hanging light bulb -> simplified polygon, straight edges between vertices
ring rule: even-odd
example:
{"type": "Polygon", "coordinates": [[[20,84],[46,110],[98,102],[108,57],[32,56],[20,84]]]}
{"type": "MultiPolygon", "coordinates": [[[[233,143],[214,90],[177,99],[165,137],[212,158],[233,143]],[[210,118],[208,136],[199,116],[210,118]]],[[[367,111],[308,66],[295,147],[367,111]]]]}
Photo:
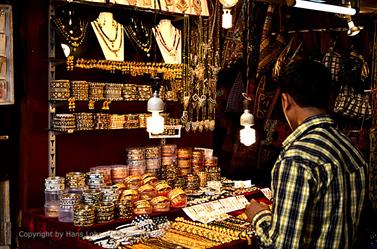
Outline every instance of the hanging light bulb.
{"type": "Polygon", "coordinates": [[[147,132],[149,132],[153,134],[159,134],[163,133],[164,129],[164,118],[158,113],[160,112],[152,112],[152,116],[147,118],[146,122],[147,126],[147,132]]]}
{"type": "Polygon", "coordinates": [[[163,133],[164,129],[164,119],[159,113],[163,111],[164,109],[164,103],[158,95],[158,91],[156,90],[155,90],[152,97],[148,100],[147,106],[147,110],[152,113],[152,116],[147,118],[146,122],[147,128],[147,132],[149,132],[153,134],[159,134],[163,133]]]}
{"type": "Polygon", "coordinates": [[[232,27],[232,21],[231,8],[235,6],[237,4],[238,0],[219,0],[220,2],[223,6],[222,24],[222,26],[224,29],[228,29],[232,27]]]}
{"type": "Polygon", "coordinates": [[[240,124],[245,127],[244,128],[240,130],[240,142],[246,146],[249,146],[255,143],[256,139],[256,133],[254,128],[252,128],[250,127],[254,125],[254,118],[253,116],[248,109],[245,109],[243,114],[241,115],[240,120],[240,124]]]}
{"type": "Polygon", "coordinates": [[[349,17],[348,15],[347,19],[347,23],[349,28],[347,32],[347,35],[350,36],[354,36],[358,34],[362,29],[364,27],[359,27],[355,25],[350,15],[349,17]]]}

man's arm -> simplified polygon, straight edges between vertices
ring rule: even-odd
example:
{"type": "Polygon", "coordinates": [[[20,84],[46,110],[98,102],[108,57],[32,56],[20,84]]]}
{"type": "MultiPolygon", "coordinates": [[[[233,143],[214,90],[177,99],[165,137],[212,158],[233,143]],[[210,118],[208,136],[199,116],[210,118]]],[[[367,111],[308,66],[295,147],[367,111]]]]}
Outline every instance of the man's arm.
{"type": "MultiPolygon", "coordinates": [[[[275,166],[272,173],[272,183],[274,192],[274,196],[272,212],[268,210],[263,210],[257,213],[252,219],[252,223],[261,242],[261,246],[265,248],[301,248],[303,241],[303,227],[307,212],[310,208],[311,198],[311,192],[314,188],[314,183],[311,172],[302,165],[291,160],[283,160],[280,164],[275,166]]],[[[254,207],[246,207],[251,209],[254,207]]]]}

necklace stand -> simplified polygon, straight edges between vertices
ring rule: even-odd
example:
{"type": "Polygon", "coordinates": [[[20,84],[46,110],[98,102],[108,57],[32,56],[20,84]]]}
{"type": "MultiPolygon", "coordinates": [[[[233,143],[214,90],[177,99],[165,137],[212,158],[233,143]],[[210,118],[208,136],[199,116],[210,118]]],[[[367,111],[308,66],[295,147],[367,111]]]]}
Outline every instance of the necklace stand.
{"type": "Polygon", "coordinates": [[[181,43],[182,39],[180,30],[174,27],[169,19],[162,19],[156,27],[152,28],[153,33],[155,37],[156,41],[165,63],[172,64],[180,64],[182,61],[182,52],[181,43]]]}
{"type": "Polygon", "coordinates": [[[116,22],[113,18],[113,14],[110,12],[101,12],[96,20],[92,21],[91,25],[99,43],[102,51],[106,59],[107,60],[124,61],[124,41],[123,28],[122,24],[116,22]]]}

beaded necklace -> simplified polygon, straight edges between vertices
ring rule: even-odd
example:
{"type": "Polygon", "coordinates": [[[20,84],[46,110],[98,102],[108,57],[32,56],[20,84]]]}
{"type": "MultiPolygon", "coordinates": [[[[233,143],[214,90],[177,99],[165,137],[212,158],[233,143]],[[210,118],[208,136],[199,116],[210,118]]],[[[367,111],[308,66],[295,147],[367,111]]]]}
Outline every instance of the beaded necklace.
{"type": "Polygon", "coordinates": [[[151,29],[146,28],[143,24],[141,20],[140,23],[140,27],[142,35],[146,40],[145,42],[141,41],[140,36],[140,31],[138,36],[138,33],[137,35],[138,26],[136,22],[135,22],[133,18],[131,18],[131,22],[133,23],[124,27],[124,30],[128,38],[137,45],[140,49],[146,53],[149,58],[150,56],[150,51],[152,47],[152,42],[151,29]]]}
{"type": "Polygon", "coordinates": [[[176,57],[178,53],[178,48],[180,44],[181,36],[181,34],[180,30],[176,29],[174,29],[174,38],[171,47],[169,47],[164,38],[162,34],[160,24],[154,28],[155,32],[156,38],[161,44],[165,51],[169,56],[176,57]]]}
{"type": "Polygon", "coordinates": [[[112,48],[114,48],[114,44],[118,37],[118,28],[121,26],[113,20],[113,25],[112,25],[115,29],[115,35],[114,39],[109,38],[105,31],[103,29],[104,25],[102,24],[101,23],[99,19],[98,19],[94,21],[94,25],[99,33],[101,34],[101,37],[105,37],[107,41],[111,42],[112,48]]]}
{"type": "Polygon", "coordinates": [[[74,33],[74,31],[73,30],[69,30],[69,32],[66,31],[66,27],[63,23],[61,19],[61,18],[53,16],[52,20],[60,34],[74,49],[75,50],[82,44],[85,38],[86,34],[87,27],[89,23],[87,22],[79,21],[79,29],[76,31],[78,32],[76,36],[70,34],[74,33]]]}
{"type": "Polygon", "coordinates": [[[99,25],[98,21],[94,21],[93,24],[93,25],[95,28],[108,49],[113,53],[114,53],[116,57],[118,57],[118,53],[121,49],[123,44],[123,34],[122,30],[120,30],[119,47],[115,49],[114,48],[114,44],[115,42],[118,38],[118,30],[120,26],[118,23],[116,26],[116,34],[114,39],[112,40],[105,34],[101,28],[100,23],[99,25]],[[113,43],[112,44],[112,46],[110,48],[109,42],[113,43]]]}

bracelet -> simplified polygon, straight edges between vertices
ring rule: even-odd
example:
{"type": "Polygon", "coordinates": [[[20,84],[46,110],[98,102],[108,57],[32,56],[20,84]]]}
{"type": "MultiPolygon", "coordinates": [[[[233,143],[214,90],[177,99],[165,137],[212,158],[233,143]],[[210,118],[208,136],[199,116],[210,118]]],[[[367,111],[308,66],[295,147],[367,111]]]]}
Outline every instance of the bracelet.
{"type": "Polygon", "coordinates": [[[51,80],[50,83],[50,100],[67,100],[70,96],[70,84],[69,80],[51,80]]]}

